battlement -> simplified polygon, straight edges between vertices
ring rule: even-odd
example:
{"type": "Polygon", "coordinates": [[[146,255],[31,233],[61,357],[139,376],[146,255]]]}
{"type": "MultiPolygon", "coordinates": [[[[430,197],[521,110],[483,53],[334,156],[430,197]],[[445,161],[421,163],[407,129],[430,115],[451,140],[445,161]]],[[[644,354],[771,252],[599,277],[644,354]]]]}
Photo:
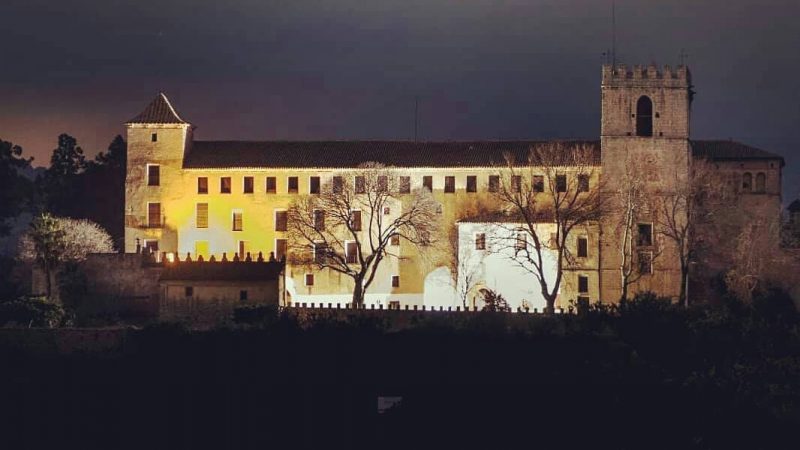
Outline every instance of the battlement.
{"type": "Polygon", "coordinates": [[[607,85],[628,86],[641,84],[650,85],[665,85],[675,87],[689,87],[691,84],[691,73],[686,65],[680,65],[674,70],[668,65],[663,66],[660,71],[658,66],[652,64],[647,66],[637,65],[631,67],[621,64],[616,66],[608,65],[603,65],[602,70],[602,85],[607,85]]]}

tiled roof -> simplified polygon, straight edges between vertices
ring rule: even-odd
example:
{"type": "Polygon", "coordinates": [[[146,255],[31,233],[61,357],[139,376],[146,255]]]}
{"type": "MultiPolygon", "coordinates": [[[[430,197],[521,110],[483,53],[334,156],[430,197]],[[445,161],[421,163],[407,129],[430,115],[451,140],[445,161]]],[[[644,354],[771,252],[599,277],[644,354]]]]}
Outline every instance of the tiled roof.
{"type": "Polygon", "coordinates": [[[136,124],[186,124],[187,122],[183,121],[173,107],[164,93],[159,93],[153,101],[138,115],[126,123],[136,124]]]}
{"type": "MultiPolygon", "coordinates": [[[[184,161],[184,168],[345,168],[356,167],[364,162],[373,161],[396,167],[486,167],[504,163],[504,153],[509,152],[519,161],[526,161],[529,148],[547,141],[526,140],[522,141],[454,141],[432,142],[394,141],[195,141],[184,161]]],[[[784,161],[781,156],[739,142],[720,140],[691,141],[693,156],[722,160],[773,159],[784,161]]],[[[600,141],[563,141],[568,146],[589,146],[592,150],[596,164],[600,163],[600,141]]]]}
{"type": "MultiPolygon", "coordinates": [[[[518,160],[526,160],[530,147],[545,141],[484,141],[462,142],[364,141],[275,141],[259,142],[237,141],[195,141],[184,161],[184,168],[350,168],[371,161],[397,167],[484,167],[504,163],[504,152],[510,152],[518,160]]],[[[596,164],[600,164],[600,141],[565,141],[565,144],[588,145],[592,150],[596,164]]]]}
{"type": "Polygon", "coordinates": [[[159,280],[188,281],[239,281],[262,282],[277,280],[283,267],[280,262],[193,262],[181,262],[166,264],[159,280]]]}
{"type": "Polygon", "coordinates": [[[715,160],[720,160],[779,159],[783,165],[783,157],[779,155],[735,141],[717,140],[704,140],[696,141],[691,141],[693,155],[696,157],[703,157],[715,160]]]}

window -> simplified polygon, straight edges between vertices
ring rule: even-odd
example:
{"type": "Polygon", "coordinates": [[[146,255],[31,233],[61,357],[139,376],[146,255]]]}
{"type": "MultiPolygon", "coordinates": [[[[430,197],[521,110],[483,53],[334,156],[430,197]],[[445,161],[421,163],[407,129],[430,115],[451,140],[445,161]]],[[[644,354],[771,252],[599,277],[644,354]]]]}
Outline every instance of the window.
{"type": "Polygon", "coordinates": [[[162,223],[161,216],[161,207],[160,203],[148,203],[148,217],[147,219],[148,227],[153,228],[160,228],[162,223]]]}
{"type": "Polygon", "coordinates": [[[454,193],[455,191],[455,177],[453,176],[446,176],[445,179],[444,192],[447,193],[454,193]]]}
{"type": "Polygon", "coordinates": [[[410,180],[410,176],[400,176],[399,189],[399,193],[402,194],[409,194],[411,189],[410,188],[411,184],[410,180]]]}
{"type": "Polygon", "coordinates": [[[243,261],[246,259],[247,255],[249,252],[249,246],[247,241],[243,241],[242,240],[238,241],[238,247],[237,252],[240,260],[243,261]]]}
{"type": "Polygon", "coordinates": [[[477,176],[472,175],[474,176],[467,176],[466,181],[466,192],[470,193],[474,193],[477,192],[477,176]]]}
{"type": "Polygon", "coordinates": [[[157,133],[152,133],[151,136],[151,142],[156,142],[158,141],[158,137],[157,133]]]}
{"type": "Polygon", "coordinates": [[[587,174],[579,174],[578,177],[578,192],[588,192],[589,190],[590,185],[589,181],[589,175],[587,174]]]}
{"type": "Polygon", "coordinates": [[[196,228],[208,228],[208,203],[196,203],[196,228]]]}
{"type": "Polygon", "coordinates": [[[351,227],[353,231],[361,231],[362,227],[362,215],[360,210],[353,210],[350,217],[351,227]]]}
{"type": "Polygon", "coordinates": [[[652,238],[652,224],[638,224],[637,245],[640,246],[652,246],[653,241],[652,238]]]}
{"type": "Polygon", "coordinates": [[[477,233],[475,236],[475,250],[486,250],[486,238],[485,233],[477,233]]]}
{"type": "Polygon", "coordinates": [[[556,191],[560,193],[566,192],[567,190],[567,176],[564,174],[557,174],[556,177],[556,191]]]}
{"type": "Polygon", "coordinates": [[[755,192],[758,193],[765,193],[765,184],[766,178],[765,173],[761,172],[756,175],[755,188],[755,192]]]}
{"type": "Polygon", "coordinates": [[[649,137],[653,135],[653,107],[652,102],[649,97],[643,96],[638,99],[636,107],[636,136],[649,137]]]}
{"type": "Polygon", "coordinates": [[[578,292],[582,294],[584,294],[588,293],[589,289],[588,284],[589,286],[589,281],[587,276],[582,275],[578,275],[578,292]]]}
{"type": "Polygon", "coordinates": [[[514,244],[515,253],[526,249],[527,247],[527,240],[525,232],[517,232],[516,234],[515,245],[514,244]]]}
{"type": "Polygon", "coordinates": [[[208,192],[208,178],[206,177],[198,177],[197,180],[197,193],[200,194],[207,194],[208,192]]]}
{"type": "Polygon", "coordinates": [[[334,176],[332,180],[332,192],[335,194],[342,194],[344,187],[343,177],[339,176],[334,176]]]}
{"type": "Polygon", "coordinates": [[[144,243],[144,249],[145,253],[149,253],[156,254],[159,252],[159,244],[157,240],[145,240],[144,243]]]}
{"type": "Polygon", "coordinates": [[[160,186],[160,165],[148,164],[147,167],[147,186],[160,186]]]}
{"type": "Polygon", "coordinates": [[[320,194],[320,177],[318,176],[311,176],[309,182],[309,190],[310,194],[320,194]]]}
{"type": "Polygon", "coordinates": [[[388,191],[388,176],[382,175],[378,176],[377,183],[377,187],[379,192],[384,192],[388,191]]]}
{"type": "Polygon", "coordinates": [[[231,185],[232,187],[231,178],[229,177],[222,177],[220,180],[220,193],[227,194],[231,193],[231,185]]]}
{"type": "Polygon", "coordinates": [[[246,290],[240,290],[239,300],[242,301],[247,301],[248,299],[248,291],[246,290]]]}
{"type": "Polygon", "coordinates": [[[652,274],[653,270],[652,265],[652,252],[638,252],[638,266],[640,274],[652,274]]]}
{"type": "Polygon", "coordinates": [[[325,230],[325,210],[314,210],[313,213],[314,226],[315,230],[319,232],[325,230]]]}
{"type": "Polygon", "coordinates": [[[328,250],[327,244],[323,242],[315,242],[313,248],[313,258],[315,263],[320,264],[324,264],[327,262],[328,250]]]}
{"type": "Polygon", "coordinates": [[[752,174],[748,172],[743,173],[742,182],[742,191],[745,192],[751,192],[752,190],[752,174]]]}
{"type": "Polygon", "coordinates": [[[388,309],[391,310],[400,310],[400,301],[389,301],[388,304],[388,309]]]}
{"type": "Polygon", "coordinates": [[[533,191],[539,193],[544,192],[544,177],[541,175],[534,175],[533,178],[533,191]]]}
{"type": "Polygon", "coordinates": [[[299,187],[298,177],[294,176],[295,177],[288,177],[287,182],[288,189],[287,190],[288,193],[298,193],[299,190],[298,185],[299,187]]]}
{"type": "Polygon", "coordinates": [[[288,219],[286,210],[275,210],[275,231],[287,231],[288,225],[288,219]]]}
{"type": "Polygon", "coordinates": [[[243,180],[243,193],[248,194],[252,194],[254,191],[254,178],[251,176],[246,176],[243,180]]]}
{"type": "Polygon", "coordinates": [[[391,278],[391,284],[393,288],[398,288],[400,283],[400,277],[397,275],[393,275],[391,278]]]}
{"type": "Polygon", "coordinates": [[[391,213],[391,208],[387,206],[383,208],[383,214],[386,215],[390,215],[391,213]]]}
{"type": "Polygon", "coordinates": [[[277,189],[276,188],[276,177],[272,176],[268,176],[270,177],[266,177],[266,183],[265,190],[266,188],[266,193],[272,193],[272,194],[276,193],[277,189]]]}
{"type": "Polygon", "coordinates": [[[243,227],[243,214],[241,210],[234,210],[232,213],[232,231],[242,231],[243,227]]]}
{"type": "Polygon", "coordinates": [[[577,256],[580,257],[584,257],[582,258],[588,257],[588,239],[584,237],[579,237],[577,241],[577,256]]]}
{"type": "Polygon", "coordinates": [[[355,193],[358,194],[364,194],[366,191],[366,186],[365,177],[363,176],[356,176],[354,180],[354,185],[355,193]]]}
{"type": "Polygon", "coordinates": [[[518,193],[521,192],[521,184],[522,186],[521,179],[522,177],[519,175],[512,175],[511,180],[511,188],[512,192],[518,193]]]}
{"type": "Polygon", "coordinates": [[[185,296],[187,297],[191,297],[194,295],[194,291],[193,286],[186,286],[185,289],[185,296]]]}
{"type": "Polygon", "coordinates": [[[399,246],[400,244],[400,235],[396,233],[395,233],[391,235],[390,240],[390,245],[393,246],[399,246]]]}
{"type": "Polygon", "coordinates": [[[351,241],[347,241],[345,247],[345,252],[346,262],[349,264],[356,263],[357,261],[358,248],[356,242],[351,241]]]}
{"type": "Polygon", "coordinates": [[[433,177],[431,176],[423,176],[423,187],[429,191],[430,192],[432,192],[433,188],[433,177]]]}
{"type": "Polygon", "coordinates": [[[275,258],[279,261],[285,258],[287,254],[287,239],[275,239],[275,258]]]}
{"type": "Polygon", "coordinates": [[[499,175],[490,175],[489,177],[488,190],[490,192],[498,192],[499,190],[500,179],[499,175]]]}
{"type": "Polygon", "coordinates": [[[313,286],[314,284],[314,274],[310,273],[306,273],[304,279],[304,284],[307,286],[313,286]]]}

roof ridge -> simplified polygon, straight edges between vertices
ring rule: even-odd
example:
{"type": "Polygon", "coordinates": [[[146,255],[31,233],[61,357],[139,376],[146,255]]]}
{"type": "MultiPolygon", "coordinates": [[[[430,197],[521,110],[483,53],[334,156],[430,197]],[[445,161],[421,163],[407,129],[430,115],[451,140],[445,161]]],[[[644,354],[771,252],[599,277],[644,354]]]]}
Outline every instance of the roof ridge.
{"type": "Polygon", "coordinates": [[[142,112],[127,122],[129,124],[135,123],[146,124],[187,124],[188,122],[184,121],[177,112],[167,97],[165,93],[159,91],[158,95],[152,100],[142,112]]]}

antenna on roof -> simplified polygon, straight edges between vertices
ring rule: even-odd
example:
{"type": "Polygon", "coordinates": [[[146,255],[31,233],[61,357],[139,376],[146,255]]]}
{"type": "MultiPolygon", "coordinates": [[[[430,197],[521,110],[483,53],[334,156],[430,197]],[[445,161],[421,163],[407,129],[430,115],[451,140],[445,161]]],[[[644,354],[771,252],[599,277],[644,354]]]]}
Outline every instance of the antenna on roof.
{"type": "Polygon", "coordinates": [[[616,67],[616,21],[615,6],[615,2],[616,1],[612,0],[612,18],[611,16],[612,22],[612,42],[611,57],[612,67],[616,67]]]}
{"type": "Polygon", "coordinates": [[[418,140],[418,103],[419,97],[415,95],[414,114],[414,142],[416,143],[418,140]]]}

